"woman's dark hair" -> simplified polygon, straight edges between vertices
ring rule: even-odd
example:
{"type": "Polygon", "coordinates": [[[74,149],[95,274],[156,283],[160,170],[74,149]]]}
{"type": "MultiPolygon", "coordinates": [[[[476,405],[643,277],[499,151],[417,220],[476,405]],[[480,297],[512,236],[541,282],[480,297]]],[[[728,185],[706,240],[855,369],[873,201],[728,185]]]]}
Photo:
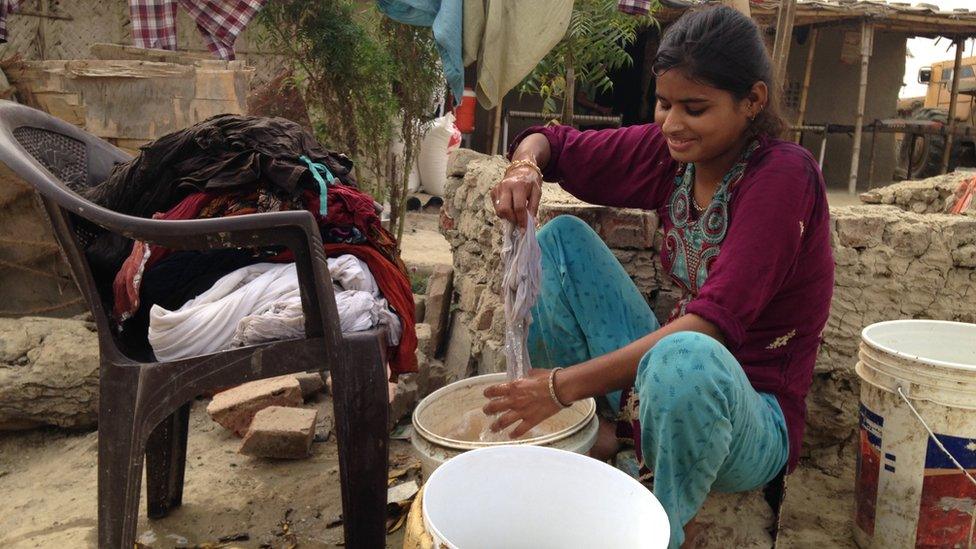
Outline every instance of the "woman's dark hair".
{"type": "Polygon", "coordinates": [[[766,135],[777,138],[787,128],[779,109],[779,88],[774,80],[771,62],[759,29],[751,19],[731,7],[717,6],[687,13],[681,17],[666,30],[662,38],[653,67],[654,74],[658,76],[671,69],[681,69],[689,78],[710,86],[730,92],[738,101],[747,97],[756,82],[765,82],[769,90],[769,102],[749,126],[750,135],[766,135]]]}

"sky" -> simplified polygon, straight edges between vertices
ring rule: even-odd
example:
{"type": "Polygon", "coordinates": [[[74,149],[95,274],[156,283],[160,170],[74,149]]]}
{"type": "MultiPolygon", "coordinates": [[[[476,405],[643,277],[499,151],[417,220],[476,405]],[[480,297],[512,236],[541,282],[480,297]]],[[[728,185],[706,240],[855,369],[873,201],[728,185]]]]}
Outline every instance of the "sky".
{"type": "MultiPolygon", "coordinates": [[[[955,52],[948,39],[935,40],[922,38],[916,38],[908,40],[908,51],[914,56],[906,58],[906,70],[904,80],[905,84],[900,91],[899,97],[916,97],[925,95],[926,85],[917,83],[918,70],[935,62],[954,59],[955,52]]],[[[976,10],[976,0],[925,0],[925,3],[937,5],[944,11],[960,8],[976,10]]],[[[968,40],[963,55],[967,57],[975,55],[973,40],[968,40]]],[[[913,5],[921,0],[910,0],[913,5]]]]}

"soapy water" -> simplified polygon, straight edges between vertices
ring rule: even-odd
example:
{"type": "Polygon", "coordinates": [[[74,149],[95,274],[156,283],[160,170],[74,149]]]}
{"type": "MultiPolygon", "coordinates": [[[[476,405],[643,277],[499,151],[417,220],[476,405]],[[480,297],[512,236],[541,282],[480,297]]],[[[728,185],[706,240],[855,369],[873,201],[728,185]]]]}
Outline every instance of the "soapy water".
{"type": "MultiPolygon", "coordinates": [[[[491,426],[498,416],[494,415],[490,416],[486,415],[481,408],[474,408],[462,414],[455,425],[447,430],[447,438],[469,442],[477,441],[484,442],[508,442],[513,440],[509,435],[520,422],[514,424],[499,432],[492,432],[491,426]]],[[[531,429],[515,441],[539,436],[543,434],[538,426],[531,429]]]]}

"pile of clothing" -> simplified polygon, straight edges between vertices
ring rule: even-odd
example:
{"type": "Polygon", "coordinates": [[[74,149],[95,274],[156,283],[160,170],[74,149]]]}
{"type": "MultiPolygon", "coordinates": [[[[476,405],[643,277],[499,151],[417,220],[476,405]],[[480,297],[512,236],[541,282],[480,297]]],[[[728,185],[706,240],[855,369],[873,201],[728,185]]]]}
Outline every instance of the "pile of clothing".
{"type": "MultiPolygon", "coordinates": [[[[146,145],[137,158],[117,167],[105,182],[79,192],[94,203],[124,214],[168,220],[185,220],[303,209],[312,212],[321,231],[343,332],[385,327],[389,336],[391,374],[416,371],[416,339],[413,296],[404,265],[398,258],[394,238],[381,225],[374,200],[356,187],[349,158],[322,148],[302,127],[286,119],[220,115],[146,145]]],[[[250,249],[225,249],[202,251],[176,251],[102,232],[85,249],[97,280],[105,281],[101,295],[112,295],[112,315],[119,325],[124,342],[148,341],[157,360],[171,360],[304,335],[304,320],[293,253],[279,246],[250,249]]]]}

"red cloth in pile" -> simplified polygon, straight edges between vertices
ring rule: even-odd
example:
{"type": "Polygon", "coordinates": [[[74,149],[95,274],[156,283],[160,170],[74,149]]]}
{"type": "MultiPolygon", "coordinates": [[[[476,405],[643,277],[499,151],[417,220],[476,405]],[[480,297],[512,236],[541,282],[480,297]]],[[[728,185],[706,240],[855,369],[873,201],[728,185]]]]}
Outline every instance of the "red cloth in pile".
{"type": "MultiPolygon", "coordinates": [[[[139,308],[139,291],[142,275],[147,269],[170,253],[169,249],[155,245],[148,245],[141,241],[136,241],[129,256],[122,265],[113,282],[113,292],[114,296],[113,315],[120,323],[132,316],[139,308]]],[[[175,220],[195,219],[203,207],[214,198],[215,193],[197,192],[189,195],[178,204],[165,213],[155,213],[152,219],[175,220]]]]}

